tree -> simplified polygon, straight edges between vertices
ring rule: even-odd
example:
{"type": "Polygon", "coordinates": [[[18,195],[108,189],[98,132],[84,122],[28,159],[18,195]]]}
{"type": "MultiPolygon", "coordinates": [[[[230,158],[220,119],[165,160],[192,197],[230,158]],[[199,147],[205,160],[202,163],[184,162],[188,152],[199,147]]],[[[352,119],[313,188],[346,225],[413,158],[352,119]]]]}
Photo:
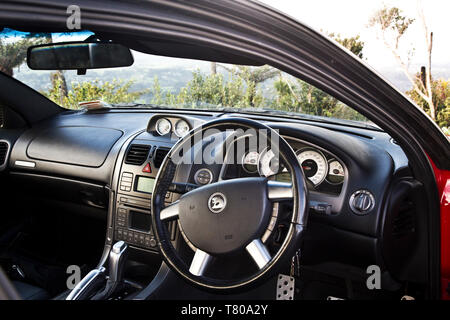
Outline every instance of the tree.
{"type": "Polygon", "coordinates": [[[360,36],[358,35],[357,35],[353,37],[346,38],[342,38],[340,34],[330,33],[328,33],[328,36],[336,41],[344,47],[351,51],[351,52],[357,56],[362,59],[363,58],[363,54],[362,52],[364,48],[365,43],[364,42],[360,40],[360,36]]]}
{"type": "Polygon", "coordinates": [[[27,52],[28,47],[34,45],[41,43],[41,41],[29,38],[25,38],[15,42],[6,42],[0,38],[0,71],[10,76],[14,75],[13,69],[19,66],[26,60],[27,52]]]}
{"type": "MultiPolygon", "coordinates": [[[[354,120],[366,121],[367,119],[352,109],[340,102],[335,98],[321,90],[303,81],[297,79],[293,83],[289,78],[285,78],[280,72],[279,78],[274,84],[276,93],[276,97],[273,103],[273,108],[276,108],[288,111],[297,112],[315,115],[354,120]]],[[[363,56],[364,42],[360,40],[359,35],[353,37],[345,38],[338,34],[331,33],[327,33],[329,37],[333,38],[339,43],[361,59],[363,56]]]]}
{"type": "Polygon", "coordinates": [[[280,74],[280,71],[270,66],[266,65],[259,67],[255,67],[243,66],[239,65],[232,68],[227,67],[223,65],[217,65],[223,68],[230,72],[233,76],[237,76],[244,80],[246,87],[246,102],[247,106],[254,107],[261,103],[260,98],[261,100],[261,95],[258,94],[257,91],[258,84],[262,83],[269,79],[271,79],[280,74]]]}
{"type": "MultiPolygon", "coordinates": [[[[450,127],[450,81],[446,81],[442,79],[436,80],[431,79],[433,99],[433,103],[436,108],[436,121],[438,125],[442,128],[450,127]]],[[[428,103],[413,89],[407,92],[407,93],[425,112],[430,113],[428,103]]],[[[416,76],[416,81],[421,81],[419,79],[419,75],[416,76]]]]}
{"type": "Polygon", "coordinates": [[[406,17],[399,8],[395,7],[389,8],[385,6],[383,8],[375,12],[369,21],[369,27],[377,28],[377,36],[391,52],[401,67],[404,73],[410,82],[415,93],[425,101],[429,109],[429,113],[432,119],[436,121],[436,107],[433,100],[432,85],[431,63],[433,42],[433,33],[428,30],[427,24],[424,16],[423,9],[419,7],[418,12],[423,26],[427,48],[427,66],[423,68],[423,72],[421,76],[416,75],[416,77],[412,76],[409,71],[409,64],[414,50],[410,50],[406,61],[401,55],[399,49],[401,40],[409,29],[410,25],[414,23],[415,19],[406,17]]]}

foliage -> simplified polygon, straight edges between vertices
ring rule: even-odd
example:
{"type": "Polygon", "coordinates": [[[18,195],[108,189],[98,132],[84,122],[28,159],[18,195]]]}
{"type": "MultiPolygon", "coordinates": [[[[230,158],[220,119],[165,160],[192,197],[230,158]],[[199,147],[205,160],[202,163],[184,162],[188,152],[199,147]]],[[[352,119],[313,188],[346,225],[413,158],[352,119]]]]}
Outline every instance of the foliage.
{"type": "Polygon", "coordinates": [[[328,94],[317,88],[316,88],[305,82],[300,80],[294,85],[288,81],[280,77],[280,79],[274,84],[277,94],[273,104],[274,109],[327,117],[361,121],[368,121],[365,117],[347,106],[328,94]]]}
{"type": "Polygon", "coordinates": [[[376,12],[369,21],[369,26],[376,28],[379,32],[377,36],[383,40],[385,45],[391,52],[401,67],[404,73],[410,82],[413,88],[414,94],[418,96],[417,100],[422,100],[421,107],[426,110],[433,120],[439,123],[438,117],[439,107],[434,104],[434,99],[431,68],[433,41],[433,31],[429,33],[423,10],[417,10],[422,21],[427,49],[427,66],[422,67],[422,71],[423,81],[419,81],[410,74],[409,69],[410,60],[415,50],[414,46],[409,50],[407,60],[401,57],[399,46],[400,40],[405,34],[415,19],[409,18],[403,15],[401,10],[396,7],[389,8],[385,6],[376,12]]]}
{"type": "Polygon", "coordinates": [[[363,58],[363,54],[362,52],[365,44],[364,42],[360,40],[360,36],[358,35],[354,37],[344,38],[342,38],[340,34],[330,33],[327,35],[332,38],[344,47],[351,51],[351,52],[357,56],[362,59],[363,58]]]}
{"type": "Polygon", "coordinates": [[[19,66],[26,60],[27,52],[28,47],[42,43],[42,40],[39,39],[25,38],[15,42],[6,42],[4,39],[0,38],[0,71],[8,75],[13,76],[13,69],[19,66]]]}
{"type": "Polygon", "coordinates": [[[55,102],[66,108],[73,109],[79,109],[78,103],[84,101],[101,100],[107,103],[116,104],[130,103],[134,102],[147,92],[147,90],[141,91],[129,91],[134,81],[129,81],[125,82],[121,80],[114,80],[110,82],[101,82],[97,80],[90,82],[71,83],[71,88],[65,97],[60,89],[62,85],[62,79],[55,79],[52,88],[47,92],[43,92],[44,95],[55,102]]]}
{"type": "Polygon", "coordinates": [[[384,34],[386,32],[391,32],[394,37],[395,44],[395,48],[398,49],[399,41],[401,37],[405,34],[409,27],[415,20],[402,15],[402,11],[396,7],[389,8],[385,6],[384,7],[374,13],[374,14],[369,20],[369,26],[372,27],[378,26],[384,34]]]}
{"type": "MultiPolygon", "coordinates": [[[[441,127],[450,127],[450,80],[439,79],[437,80],[432,80],[433,101],[436,108],[436,123],[441,127]]],[[[417,104],[420,107],[426,112],[430,115],[430,110],[426,101],[414,90],[407,91],[407,93],[417,104]]],[[[421,81],[419,75],[417,75],[416,79],[417,83],[421,81]]]]}

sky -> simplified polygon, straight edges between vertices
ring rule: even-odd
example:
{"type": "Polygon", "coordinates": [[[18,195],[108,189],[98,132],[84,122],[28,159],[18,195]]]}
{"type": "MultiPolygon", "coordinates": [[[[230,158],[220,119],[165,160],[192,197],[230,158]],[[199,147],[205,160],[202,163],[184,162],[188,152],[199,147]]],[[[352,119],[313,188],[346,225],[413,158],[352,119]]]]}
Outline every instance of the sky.
{"type": "Polygon", "coordinates": [[[422,23],[417,14],[418,2],[423,8],[429,30],[434,32],[434,40],[432,60],[432,70],[439,71],[439,74],[445,74],[445,78],[450,78],[450,22],[449,18],[450,6],[450,0],[328,0],[259,0],[262,2],[291,16],[316,30],[337,33],[345,37],[359,35],[365,44],[363,53],[369,65],[382,74],[390,73],[394,70],[401,71],[391,53],[377,37],[375,30],[367,27],[368,21],[375,11],[382,8],[384,4],[389,7],[394,6],[400,8],[407,17],[417,18],[405,35],[401,49],[405,56],[410,48],[415,47],[415,55],[411,61],[411,70],[415,72],[414,66],[425,65],[427,57],[426,50],[426,45],[422,23]]]}

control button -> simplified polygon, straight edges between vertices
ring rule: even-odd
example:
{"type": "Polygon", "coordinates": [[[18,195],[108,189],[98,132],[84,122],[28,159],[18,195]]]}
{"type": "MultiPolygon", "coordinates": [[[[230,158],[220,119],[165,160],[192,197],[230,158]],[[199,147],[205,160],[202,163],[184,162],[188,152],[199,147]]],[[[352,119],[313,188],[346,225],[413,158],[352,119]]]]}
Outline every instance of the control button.
{"type": "Polygon", "coordinates": [[[151,247],[155,247],[157,244],[156,240],[153,238],[151,238],[149,242],[149,243],[151,247]]]}
{"type": "Polygon", "coordinates": [[[122,177],[133,177],[133,173],[129,172],[123,172],[122,177]]]}
{"type": "Polygon", "coordinates": [[[349,202],[349,204],[353,212],[359,215],[363,215],[368,213],[372,210],[375,205],[375,201],[374,197],[369,191],[365,190],[358,190],[351,195],[349,202]]]}
{"type": "Polygon", "coordinates": [[[146,173],[150,173],[152,172],[151,168],[150,163],[147,163],[143,169],[142,168],[142,172],[146,173]]]}
{"type": "Polygon", "coordinates": [[[213,179],[213,176],[212,171],[206,168],[202,168],[197,171],[194,176],[194,181],[199,185],[205,185],[211,183],[213,179]]]}

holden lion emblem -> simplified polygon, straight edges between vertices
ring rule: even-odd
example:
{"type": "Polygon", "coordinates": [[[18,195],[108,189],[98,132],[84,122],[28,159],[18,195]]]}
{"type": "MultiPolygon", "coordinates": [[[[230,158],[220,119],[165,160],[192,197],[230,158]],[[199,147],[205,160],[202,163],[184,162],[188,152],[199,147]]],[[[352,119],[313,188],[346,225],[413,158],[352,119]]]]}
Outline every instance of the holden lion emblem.
{"type": "Polygon", "coordinates": [[[219,192],[212,194],[209,198],[208,202],[208,206],[211,212],[214,213],[218,213],[222,212],[225,208],[227,203],[225,195],[219,192]]]}

